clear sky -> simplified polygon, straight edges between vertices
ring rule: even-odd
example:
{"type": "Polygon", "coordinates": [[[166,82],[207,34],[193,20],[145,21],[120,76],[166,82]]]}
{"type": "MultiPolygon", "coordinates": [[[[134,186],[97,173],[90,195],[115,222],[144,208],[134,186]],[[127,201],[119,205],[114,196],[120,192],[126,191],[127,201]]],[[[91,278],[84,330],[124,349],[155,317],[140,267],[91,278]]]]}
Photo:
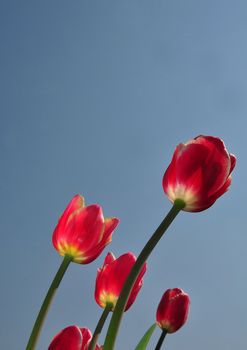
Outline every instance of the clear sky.
{"type": "MultiPolygon", "coordinates": [[[[84,195],[88,204],[101,203],[106,216],[119,216],[121,224],[114,234],[112,243],[96,261],[86,266],[72,264],[64,278],[50,311],[41,335],[38,350],[46,350],[53,336],[64,327],[75,324],[93,329],[101,313],[93,297],[96,272],[109,249],[118,256],[128,251],[138,253],[171,206],[162,189],[161,180],[176,145],[200,134],[219,136],[223,138],[229,151],[237,155],[238,161],[230,190],[208,210],[198,214],[181,213],[151,256],[143,287],[133,307],[126,313],[116,346],[116,350],[133,350],[139,339],[155,319],[156,308],[163,293],[167,288],[180,287],[191,295],[191,310],[188,322],[180,331],[166,338],[166,349],[206,350],[210,349],[241,350],[246,348],[247,300],[246,266],[247,262],[246,202],[247,58],[247,2],[243,0],[165,0],[150,1],[82,0],[68,1],[60,0],[26,1],[2,0],[0,4],[0,86],[1,104],[0,153],[1,161],[0,202],[1,262],[1,309],[0,348],[8,350],[20,350],[24,349],[37,313],[47,289],[61,261],[60,257],[51,245],[51,237],[58,218],[73,195],[79,193],[84,195]]],[[[149,350],[153,349],[160,333],[156,329],[149,350]]]]}

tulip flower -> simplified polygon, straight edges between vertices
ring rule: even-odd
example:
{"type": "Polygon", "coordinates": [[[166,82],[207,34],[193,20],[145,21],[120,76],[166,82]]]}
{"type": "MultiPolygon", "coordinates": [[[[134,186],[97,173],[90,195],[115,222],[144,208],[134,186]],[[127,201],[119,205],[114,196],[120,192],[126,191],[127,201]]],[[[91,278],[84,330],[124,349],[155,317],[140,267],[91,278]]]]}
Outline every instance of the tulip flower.
{"type": "MultiPolygon", "coordinates": [[[[135,255],[131,253],[127,253],[122,255],[116,259],[112,253],[108,253],[104,261],[102,268],[99,268],[97,273],[95,291],[95,299],[98,304],[103,308],[110,304],[113,311],[115,306],[124,284],[132,268],[136,261],[135,255]]],[[[129,296],[127,303],[125,307],[125,311],[128,310],[135,300],[137,295],[141,288],[143,283],[143,276],[146,271],[147,265],[145,262],[137,278],[129,296]]]]}
{"type": "Polygon", "coordinates": [[[52,241],[55,248],[64,258],[49,288],[41,307],[33,327],[27,346],[26,350],[34,350],[45,318],[52,300],[67,269],[71,261],[81,264],[87,264],[96,259],[105,247],[106,245],[110,243],[113,231],[116,227],[119,221],[117,218],[104,218],[102,208],[96,204],[88,206],[85,206],[84,199],[81,195],[75,195],[60,218],[53,234],[52,241]]]}
{"type": "Polygon", "coordinates": [[[119,223],[119,219],[113,217],[111,218],[104,218],[102,209],[99,205],[95,204],[89,206],[85,206],[84,198],[80,195],[76,195],[71,201],[60,218],[53,234],[52,241],[55,248],[61,256],[70,256],[72,261],[81,264],[88,264],[98,257],[106,245],[110,243],[113,231],[119,223]]]}
{"type": "MultiPolygon", "coordinates": [[[[117,302],[125,282],[130,272],[136,261],[136,256],[132,253],[127,253],[122,255],[116,259],[113,253],[108,253],[104,261],[102,268],[98,269],[97,273],[95,289],[95,300],[104,310],[100,318],[96,327],[93,335],[92,340],[89,346],[89,350],[95,350],[95,345],[110,311],[113,311],[117,302]]],[[[142,286],[143,280],[143,276],[146,271],[147,265],[145,262],[142,268],[139,273],[128,298],[124,311],[128,310],[135,300],[142,286]]]]}
{"type": "Polygon", "coordinates": [[[176,148],[172,160],[163,177],[163,188],[169,199],[173,204],[176,200],[180,200],[184,202],[184,211],[195,212],[203,211],[213,205],[214,202],[227,191],[231,183],[231,175],[236,163],[236,157],[228,152],[222,140],[218,138],[210,136],[204,136],[200,135],[184,144],[179,144],[176,148]]]}
{"type": "Polygon", "coordinates": [[[187,320],[189,312],[189,308],[190,302],[189,295],[185,293],[182,289],[175,288],[173,289],[168,289],[164,294],[161,299],[160,303],[159,303],[156,315],[156,320],[158,325],[161,329],[166,331],[166,333],[174,333],[184,325],[187,320]]]}
{"type": "MultiPolygon", "coordinates": [[[[87,328],[80,328],[76,326],[69,326],[64,329],[54,337],[50,345],[49,344],[48,350],[87,350],[92,337],[92,335],[89,329],[87,328]]],[[[98,350],[102,349],[97,344],[96,349],[98,350]]]]}

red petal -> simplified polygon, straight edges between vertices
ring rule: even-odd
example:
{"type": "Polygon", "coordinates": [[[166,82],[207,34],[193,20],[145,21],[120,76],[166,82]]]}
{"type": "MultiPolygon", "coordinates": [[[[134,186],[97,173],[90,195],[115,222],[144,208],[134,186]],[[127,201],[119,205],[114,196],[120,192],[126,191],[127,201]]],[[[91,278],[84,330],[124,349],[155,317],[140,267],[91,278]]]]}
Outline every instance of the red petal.
{"type": "Polygon", "coordinates": [[[231,164],[230,157],[222,140],[221,139],[209,136],[200,136],[193,140],[186,146],[186,150],[180,158],[181,162],[176,164],[179,170],[178,182],[182,182],[185,181],[187,186],[196,188],[198,192],[206,193],[209,196],[216,192],[225,182],[229,174],[231,164]],[[196,170],[200,170],[200,172],[196,182],[193,176],[196,170]],[[182,173],[187,171],[187,175],[182,173]],[[194,181],[190,183],[190,178],[194,181]]]}
{"type": "Polygon", "coordinates": [[[81,350],[82,344],[82,335],[80,329],[76,326],[70,326],[64,329],[54,337],[48,349],[49,350],[81,350]]]}
{"type": "Polygon", "coordinates": [[[127,253],[122,255],[117,259],[110,265],[108,265],[104,271],[104,279],[108,282],[107,284],[107,288],[108,292],[118,296],[121,292],[124,283],[126,279],[136,260],[136,257],[131,253],[127,253]]]}
{"type": "Polygon", "coordinates": [[[91,331],[87,328],[80,328],[80,329],[82,336],[82,345],[81,350],[87,350],[90,342],[92,338],[92,335],[91,331]]]}
{"type": "Polygon", "coordinates": [[[113,232],[119,223],[120,221],[119,219],[115,217],[110,217],[112,218],[105,218],[105,226],[104,233],[102,237],[102,242],[108,241],[108,243],[111,242],[112,237],[111,236],[113,232]]]}
{"type": "Polygon", "coordinates": [[[84,261],[83,259],[83,264],[88,264],[95,260],[102,252],[107,244],[110,244],[108,243],[105,245],[99,244],[85,254],[88,254],[86,255],[84,261]]]}
{"type": "Polygon", "coordinates": [[[89,205],[91,206],[84,207],[78,214],[71,218],[66,227],[65,231],[61,231],[57,233],[57,237],[60,241],[64,241],[68,244],[76,247],[80,251],[86,255],[88,250],[89,250],[97,244],[98,244],[104,224],[104,220],[102,210],[99,205],[89,205]]]}
{"type": "Polygon", "coordinates": [[[72,215],[77,212],[84,207],[85,204],[84,197],[83,198],[80,194],[74,196],[66,208],[59,220],[58,225],[65,226],[66,226],[67,222],[71,216],[72,215]]]}
{"type": "Polygon", "coordinates": [[[132,289],[126,305],[125,310],[126,312],[134,302],[143,284],[143,277],[146,271],[147,267],[147,263],[145,263],[141,271],[138,276],[136,281],[132,289]]]}
{"type": "Polygon", "coordinates": [[[111,263],[115,260],[116,260],[116,259],[113,253],[109,252],[106,256],[104,261],[103,266],[102,268],[107,265],[111,263]]]}
{"type": "Polygon", "coordinates": [[[210,197],[209,201],[214,202],[211,205],[221,196],[228,190],[230,186],[232,181],[231,176],[229,176],[225,183],[214,195],[210,197]]]}
{"type": "Polygon", "coordinates": [[[70,217],[77,213],[84,207],[85,203],[84,197],[78,194],[76,194],[69,203],[61,216],[55,229],[53,235],[52,240],[55,247],[57,250],[57,241],[59,237],[58,238],[59,233],[64,231],[70,217]]]}
{"type": "Polygon", "coordinates": [[[101,236],[101,241],[95,246],[87,252],[86,253],[86,259],[82,263],[87,264],[91,262],[97,258],[101,253],[104,249],[111,241],[113,231],[119,223],[119,219],[115,218],[106,218],[105,221],[105,228],[102,235],[101,236]]]}
{"type": "Polygon", "coordinates": [[[231,154],[230,153],[231,165],[229,174],[231,174],[233,170],[235,167],[236,163],[236,159],[235,155],[231,154]]]}
{"type": "Polygon", "coordinates": [[[176,148],[174,152],[172,160],[165,173],[163,179],[163,187],[166,193],[168,192],[168,188],[169,186],[174,187],[176,184],[176,163],[178,156],[178,155],[182,153],[184,148],[185,148],[185,145],[181,144],[179,144],[176,148]]]}
{"type": "MultiPolygon", "coordinates": [[[[207,209],[213,205],[217,199],[225,193],[229,188],[231,184],[231,177],[230,175],[225,183],[215,194],[208,198],[204,199],[204,201],[201,201],[195,204],[195,208],[188,211],[193,212],[199,212],[207,209]]],[[[185,210],[186,212],[186,207],[185,210]]]]}

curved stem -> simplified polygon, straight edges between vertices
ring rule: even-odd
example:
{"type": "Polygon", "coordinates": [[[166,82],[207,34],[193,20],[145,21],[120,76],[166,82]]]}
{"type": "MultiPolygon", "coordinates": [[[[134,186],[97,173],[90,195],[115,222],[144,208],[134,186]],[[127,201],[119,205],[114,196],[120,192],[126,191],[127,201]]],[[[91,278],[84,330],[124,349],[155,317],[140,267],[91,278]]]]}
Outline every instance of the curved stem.
{"type": "Polygon", "coordinates": [[[161,238],[172,222],[180,211],[185,205],[184,201],[177,199],[169,212],[165,218],[161,223],[142,250],[135,263],[126,281],[119,297],[113,313],[106,337],[104,345],[104,350],[113,350],[118,331],[125,307],[132,288],[145,262],[158,242],[161,238]]]}
{"type": "Polygon", "coordinates": [[[110,303],[108,303],[104,309],[104,310],[100,318],[96,327],[91,341],[89,346],[88,350],[94,350],[96,346],[98,339],[103,327],[109,313],[112,309],[112,304],[110,303]]]}
{"type": "Polygon", "coordinates": [[[158,342],[155,348],[155,350],[160,350],[163,343],[165,337],[167,333],[167,331],[165,330],[163,330],[160,337],[158,342]]]}
{"type": "Polygon", "coordinates": [[[52,282],[44,300],[37,317],[34,325],[27,345],[26,350],[31,350],[35,349],[36,344],[42,327],[50,305],[57,289],[72,259],[70,256],[65,256],[52,282]]]}

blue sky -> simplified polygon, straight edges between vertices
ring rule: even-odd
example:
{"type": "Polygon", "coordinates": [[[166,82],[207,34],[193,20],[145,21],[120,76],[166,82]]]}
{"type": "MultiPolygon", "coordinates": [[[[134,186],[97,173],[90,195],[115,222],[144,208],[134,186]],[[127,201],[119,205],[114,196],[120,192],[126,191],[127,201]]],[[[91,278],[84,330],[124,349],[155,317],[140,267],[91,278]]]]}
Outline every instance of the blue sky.
{"type": "MultiPolygon", "coordinates": [[[[132,308],[126,313],[116,347],[117,350],[132,350],[142,335],[155,319],[156,308],[164,290],[179,286],[191,295],[191,311],[187,325],[175,334],[166,338],[166,348],[175,350],[242,349],[246,348],[247,300],[246,265],[247,261],[246,214],[245,204],[246,184],[247,45],[247,2],[242,0],[132,1],[2,1],[0,5],[0,37],[1,41],[0,72],[1,115],[0,144],[1,168],[0,195],[2,252],[1,282],[1,349],[24,349],[39,307],[61,260],[51,243],[51,237],[58,218],[73,195],[79,193],[84,195],[88,204],[101,203],[106,216],[119,216],[121,224],[114,234],[112,243],[97,260],[87,266],[71,265],[65,276],[49,314],[37,350],[46,349],[53,336],[67,325],[76,324],[93,329],[101,312],[93,297],[96,271],[110,249],[117,256],[128,251],[138,253],[171,206],[163,192],[161,182],[163,174],[170,161],[175,146],[199,134],[212,135],[223,138],[229,151],[237,155],[238,161],[230,190],[208,210],[199,214],[181,213],[151,256],[142,291],[132,308]]],[[[158,330],[154,333],[150,349],[154,347],[159,335],[158,330]]]]}

